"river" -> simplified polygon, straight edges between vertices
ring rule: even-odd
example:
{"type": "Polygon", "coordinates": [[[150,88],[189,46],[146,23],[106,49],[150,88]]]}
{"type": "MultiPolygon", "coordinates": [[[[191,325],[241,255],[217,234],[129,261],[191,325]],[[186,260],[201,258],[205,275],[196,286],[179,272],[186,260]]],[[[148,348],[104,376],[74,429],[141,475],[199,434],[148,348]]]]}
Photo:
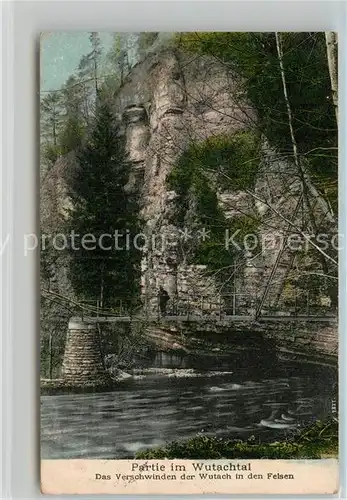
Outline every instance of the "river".
{"type": "MultiPolygon", "coordinates": [[[[265,440],[280,438],[307,422],[328,416],[331,411],[331,404],[337,373],[334,368],[290,363],[276,363],[269,358],[263,362],[242,362],[231,358],[224,361],[217,374],[206,371],[195,376],[184,376],[185,372],[177,372],[183,376],[177,377],[167,374],[153,374],[132,378],[121,382],[117,391],[100,393],[49,395],[41,397],[41,455],[43,459],[64,459],[81,458],[108,459],[133,458],[138,451],[159,446],[171,441],[191,438],[200,433],[225,437],[246,438],[253,435],[265,440]]],[[[157,358],[153,366],[158,366],[157,358]]],[[[159,364],[164,365],[161,357],[159,364]]]]}

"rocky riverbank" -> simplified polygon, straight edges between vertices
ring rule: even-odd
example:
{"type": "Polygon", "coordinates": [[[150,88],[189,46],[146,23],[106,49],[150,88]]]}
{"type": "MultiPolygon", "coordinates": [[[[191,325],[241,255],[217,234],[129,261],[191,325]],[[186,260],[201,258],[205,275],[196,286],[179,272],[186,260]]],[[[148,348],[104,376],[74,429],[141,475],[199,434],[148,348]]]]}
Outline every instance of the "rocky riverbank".
{"type": "Polygon", "coordinates": [[[290,439],[267,443],[261,442],[252,437],[247,440],[223,439],[204,436],[197,436],[187,441],[170,443],[162,447],[141,452],[136,455],[137,459],[217,459],[307,459],[338,458],[338,422],[335,418],[323,422],[318,421],[297,431],[290,439]]]}

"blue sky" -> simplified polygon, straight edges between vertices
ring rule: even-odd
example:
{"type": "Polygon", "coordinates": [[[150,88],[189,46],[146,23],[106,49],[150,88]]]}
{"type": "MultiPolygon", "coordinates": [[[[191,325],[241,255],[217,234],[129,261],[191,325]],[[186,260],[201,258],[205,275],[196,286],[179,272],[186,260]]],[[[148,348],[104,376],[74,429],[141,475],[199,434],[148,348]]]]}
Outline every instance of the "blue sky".
{"type": "MultiPolygon", "coordinates": [[[[54,90],[59,88],[76,69],[82,56],[88,53],[91,49],[88,32],[49,32],[41,35],[41,60],[40,64],[41,68],[41,90],[54,90]]],[[[112,33],[99,33],[105,51],[110,48],[112,41],[112,33]]]]}

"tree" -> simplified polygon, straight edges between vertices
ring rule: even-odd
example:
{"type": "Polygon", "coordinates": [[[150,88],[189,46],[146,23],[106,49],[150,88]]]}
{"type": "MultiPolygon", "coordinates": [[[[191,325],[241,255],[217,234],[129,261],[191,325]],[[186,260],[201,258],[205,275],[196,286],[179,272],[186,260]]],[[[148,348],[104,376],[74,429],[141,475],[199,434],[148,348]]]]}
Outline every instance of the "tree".
{"type": "Polygon", "coordinates": [[[159,32],[142,32],[139,34],[138,41],[139,53],[143,55],[145,55],[147,51],[151,48],[158,39],[159,32]]]}
{"type": "Polygon", "coordinates": [[[325,33],[327,52],[327,57],[331,84],[331,88],[333,103],[335,109],[336,119],[338,125],[338,50],[337,33],[329,31],[325,33]]]}
{"type": "Polygon", "coordinates": [[[119,82],[119,86],[123,85],[124,79],[128,71],[127,70],[128,64],[126,42],[124,36],[120,33],[115,33],[113,36],[113,43],[111,48],[107,55],[107,59],[111,64],[114,69],[115,67],[117,72],[115,76],[118,77],[119,82]]]}
{"type": "Polygon", "coordinates": [[[112,68],[112,73],[119,81],[119,85],[122,86],[125,78],[129,73],[131,69],[139,60],[139,40],[137,34],[127,33],[114,33],[113,38],[113,43],[107,55],[107,59],[112,68]],[[114,70],[116,70],[116,74],[114,74],[114,70]]]}
{"type": "Polygon", "coordinates": [[[79,80],[74,76],[70,76],[66,82],[62,91],[62,98],[64,112],[63,119],[63,124],[58,139],[59,146],[62,154],[65,154],[79,147],[85,134],[87,124],[85,115],[84,114],[84,108],[86,96],[83,87],[81,87],[79,80]]]}
{"type": "Polygon", "coordinates": [[[58,145],[57,144],[58,127],[61,120],[61,116],[62,112],[61,107],[61,96],[56,92],[50,92],[42,99],[41,104],[41,123],[46,129],[54,146],[58,145]]]}
{"type": "Polygon", "coordinates": [[[99,86],[99,76],[102,53],[102,48],[100,39],[97,32],[91,32],[89,38],[92,48],[91,52],[84,56],[82,58],[78,67],[79,71],[79,77],[83,80],[88,78],[92,80],[94,84],[95,95],[97,95],[99,86]]]}
{"type": "Polygon", "coordinates": [[[81,244],[78,250],[70,246],[70,277],[72,285],[78,298],[92,301],[99,299],[103,307],[113,307],[116,299],[121,297],[126,300],[130,300],[136,295],[138,282],[139,253],[132,244],[132,239],[137,231],[137,207],[135,201],[126,193],[124,188],[128,179],[128,165],[125,159],[123,140],[119,135],[119,131],[108,102],[98,101],[94,126],[88,139],[77,155],[78,164],[70,180],[70,196],[73,207],[71,211],[68,227],[81,237],[81,244]],[[82,235],[89,235],[89,244],[82,244],[82,235]],[[115,234],[119,234],[117,246],[115,240],[115,234]],[[126,233],[130,244],[126,246],[126,233]],[[91,238],[95,240],[95,245],[90,243],[91,238]]]}
{"type": "MultiPolygon", "coordinates": [[[[285,190],[275,205],[271,199],[271,192],[268,199],[247,188],[247,193],[270,210],[276,225],[283,233],[286,238],[290,228],[303,236],[307,233],[314,237],[321,233],[334,234],[337,227],[337,131],[333,104],[337,101],[336,60],[336,44],[326,45],[323,33],[212,33],[188,33],[176,38],[178,45],[195,53],[208,54],[224,66],[231,78],[230,92],[233,99],[237,100],[235,86],[242,96],[240,105],[244,107],[246,101],[257,111],[257,119],[244,125],[257,131],[271,150],[275,152],[276,158],[288,167],[283,176],[285,190]],[[285,207],[294,213],[283,212],[280,202],[282,198],[289,201],[285,207]],[[290,205],[291,195],[294,203],[290,205]]],[[[337,262],[335,249],[331,245],[326,252],[313,241],[309,240],[312,259],[315,265],[319,264],[320,277],[332,279],[329,294],[335,303],[337,262]]],[[[268,281],[267,288],[271,286],[273,277],[277,266],[288,267],[288,273],[293,262],[294,253],[281,261],[282,252],[280,252],[268,281]]],[[[301,265],[307,266],[311,259],[307,258],[301,265]]],[[[235,157],[231,155],[232,161],[235,166],[235,157]]],[[[226,173],[229,179],[235,175],[226,173]]]]}
{"type": "MultiPolygon", "coordinates": [[[[293,116],[286,83],[286,73],[283,61],[283,57],[282,38],[280,33],[276,32],[276,45],[278,56],[280,70],[283,89],[283,94],[286,105],[291,142],[293,153],[293,161],[296,167],[302,186],[302,193],[303,197],[312,227],[317,234],[317,226],[314,213],[310,199],[309,194],[322,206],[323,212],[331,223],[335,222],[333,217],[330,213],[330,207],[326,202],[319,194],[312,183],[308,174],[306,171],[302,161],[298,154],[298,147],[294,131],[293,122],[293,116]]],[[[326,268],[324,272],[328,272],[326,268]]]]}
{"type": "MultiPolygon", "coordinates": [[[[297,146],[297,155],[306,162],[308,172],[320,195],[324,197],[334,212],[337,212],[337,181],[337,160],[336,156],[337,140],[337,129],[333,103],[331,97],[331,85],[327,60],[327,51],[324,33],[298,33],[281,33],[281,42],[283,53],[283,64],[286,69],[286,85],[292,112],[292,127],[297,146]]],[[[288,114],[279,65],[275,33],[245,33],[210,32],[206,33],[186,33],[178,38],[177,43],[184,48],[195,53],[207,54],[218,60],[229,70],[235,82],[235,73],[241,77],[246,96],[258,115],[258,120],[254,125],[263,135],[271,146],[288,159],[293,159],[287,151],[292,151],[292,139],[288,123],[288,114]]]]}
{"type": "Polygon", "coordinates": [[[60,92],[50,92],[41,100],[40,107],[41,115],[40,119],[41,131],[41,148],[42,160],[50,165],[54,164],[60,153],[58,145],[58,137],[62,121],[62,102],[60,92]]]}

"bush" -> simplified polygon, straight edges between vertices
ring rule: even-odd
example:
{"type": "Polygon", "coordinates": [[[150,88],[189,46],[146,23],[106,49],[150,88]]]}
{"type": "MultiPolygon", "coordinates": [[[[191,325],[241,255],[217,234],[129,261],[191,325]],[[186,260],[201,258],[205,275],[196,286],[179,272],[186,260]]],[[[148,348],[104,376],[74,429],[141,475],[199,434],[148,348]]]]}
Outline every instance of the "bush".
{"type": "Polygon", "coordinates": [[[135,459],[295,459],[319,459],[324,455],[338,456],[338,424],[334,419],[325,422],[317,421],[312,425],[301,430],[297,435],[290,439],[271,443],[263,443],[255,440],[254,436],[245,441],[203,436],[197,436],[187,441],[173,442],[163,447],[151,450],[146,450],[138,453],[135,459]]]}
{"type": "MultiPolygon", "coordinates": [[[[217,191],[236,191],[250,189],[254,186],[260,162],[259,152],[260,142],[258,135],[253,131],[248,130],[236,133],[229,136],[221,135],[211,137],[200,143],[193,143],[181,156],[168,178],[169,189],[175,190],[179,198],[177,205],[178,209],[172,222],[183,227],[195,224],[205,228],[209,234],[207,240],[197,242],[190,257],[189,263],[205,264],[212,271],[231,265],[233,261],[232,249],[227,249],[225,243],[225,230],[229,230],[231,235],[239,229],[239,242],[246,234],[256,231],[259,224],[256,214],[250,215],[242,215],[232,220],[227,219],[219,203],[217,191]]],[[[191,240],[188,245],[192,248],[191,240]]]]}

